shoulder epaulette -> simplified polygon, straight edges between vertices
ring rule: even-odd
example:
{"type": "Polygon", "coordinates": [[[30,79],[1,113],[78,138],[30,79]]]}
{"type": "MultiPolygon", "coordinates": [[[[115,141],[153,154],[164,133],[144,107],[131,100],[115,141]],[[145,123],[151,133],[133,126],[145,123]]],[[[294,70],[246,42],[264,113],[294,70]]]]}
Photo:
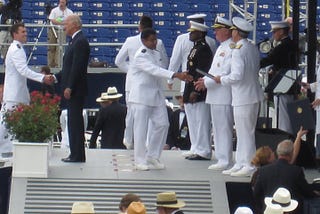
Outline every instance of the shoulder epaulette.
{"type": "Polygon", "coordinates": [[[240,49],[242,46],[242,44],[238,44],[240,45],[236,45],[235,48],[236,49],[240,49]]]}
{"type": "Polygon", "coordinates": [[[146,49],[142,49],[141,52],[144,53],[146,52],[146,49]]]}
{"type": "Polygon", "coordinates": [[[21,48],[20,44],[17,44],[17,46],[20,50],[21,48]]]}
{"type": "Polygon", "coordinates": [[[236,47],[235,43],[230,43],[229,46],[232,50],[233,49],[236,47]]]}

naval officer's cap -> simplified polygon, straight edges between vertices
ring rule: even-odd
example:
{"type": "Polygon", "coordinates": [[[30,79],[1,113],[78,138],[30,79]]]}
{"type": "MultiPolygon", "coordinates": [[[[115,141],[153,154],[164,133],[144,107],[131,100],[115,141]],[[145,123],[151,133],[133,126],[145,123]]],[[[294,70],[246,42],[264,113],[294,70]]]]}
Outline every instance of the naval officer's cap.
{"type": "Polygon", "coordinates": [[[249,32],[253,31],[253,27],[249,22],[242,18],[238,17],[236,17],[232,18],[232,20],[233,26],[229,29],[235,29],[239,30],[243,32],[249,33],[249,32]]]}
{"type": "Polygon", "coordinates": [[[199,22],[190,21],[190,28],[187,30],[190,32],[197,31],[206,32],[209,27],[204,24],[198,23],[199,22]]]}
{"type": "Polygon", "coordinates": [[[191,22],[192,21],[200,23],[204,23],[204,19],[207,15],[203,13],[199,13],[195,14],[187,16],[187,20],[188,18],[191,22]]]}
{"type": "Polygon", "coordinates": [[[271,26],[271,32],[272,32],[278,29],[290,28],[290,24],[286,21],[271,21],[269,22],[271,26]]]}
{"type": "Polygon", "coordinates": [[[218,15],[215,19],[214,23],[211,27],[215,29],[220,28],[228,28],[232,27],[232,22],[229,20],[219,16],[218,15]]]}

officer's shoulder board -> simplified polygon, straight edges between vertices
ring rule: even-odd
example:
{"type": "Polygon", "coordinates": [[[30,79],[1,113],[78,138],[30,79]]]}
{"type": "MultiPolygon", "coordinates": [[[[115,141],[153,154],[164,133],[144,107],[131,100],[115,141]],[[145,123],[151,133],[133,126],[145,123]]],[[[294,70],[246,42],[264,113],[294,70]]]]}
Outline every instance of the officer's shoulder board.
{"type": "Polygon", "coordinates": [[[146,49],[142,49],[141,51],[142,53],[146,53],[146,49]]]}
{"type": "Polygon", "coordinates": [[[239,44],[237,45],[233,43],[230,43],[229,47],[232,49],[240,49],[242,46],[242,44],[239,44]]]}
{"type": "Polygon", "coordinates": [[[20,44],[17,44],[17,48],[21,49],[21,48],[20,44]]]}

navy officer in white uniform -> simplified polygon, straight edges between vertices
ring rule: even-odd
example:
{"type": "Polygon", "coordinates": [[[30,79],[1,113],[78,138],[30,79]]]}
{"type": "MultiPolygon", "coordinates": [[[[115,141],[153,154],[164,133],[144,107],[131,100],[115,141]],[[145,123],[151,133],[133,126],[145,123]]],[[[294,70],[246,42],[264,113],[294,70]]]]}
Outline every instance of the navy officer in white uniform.
{"type": "MultiPolygon", "coordinates": [[[[126,74],[125,90],[126,94],[125,95],[127,108],[126,121],[126,126],[124,136],[124,143],[127,149],[132,149],[133,145],[133,118],[130,105],[128,101],[131,85],[135,83],[132,82],[132,75],[129,71],[129,66],[132,61],[137,50],[142,46],[141,35],[141,31],[146,28],[153,28],[153,20],[148,16],[143,15],[140,19],[138,29],[140,33],[134,36],[128,37],[122,46],[117,55],[115,59],[115,63],[121,71],[125,72],[126,74]]],[[[156,51],[157,49],[160,53],[161,57],[161,67],[166,69],[168,67],[169,61],[166,50],[163,43],[161,39],[158,38],[156,51]]]]}
{"type": "MultiPolygon", "coordinates": [[[[204,77],[199,79],[195,84],[197,89],[202,90],[207,89],[206,103],[210,104],[210,108],[211,116],[214,141],[214,155],[217,163],[211,165],[208,169],[219,170],[225,170],[232,162],[232,152],[233,122],[234,124],[233,115],[233,110],[231,104],[232,99],[231,94],[231,86],[218,84],[212,79],[208,77],[204,77]]],[[[218,75],[228,75],[231,71],[231,56],[232,50],[229,44],[232,44],[231,33],[232,22],[230,20],[217,16],[213,26],[217,41],[221,42],[214,56],[209,73],[215,76],[218,75]]]]}
{"type": "Polygon", "coordinates": [[[19,23],[12,25],[10,32],[13,40],[10,46],[7,53],[5,63],[6,64],[5,71],[4,89],[3,96],[3,100],[1,110],[0,121],[0,153],[8,153],[12,152],[12,145],[10,137],[6,138],[8,134],[4,124],[2,123],[4,113],[9,110],[13,109],[17,104],[21,103],[28,104],[30,101],[30,96],[29,91],[27,87],[27,78],[39,82],[43,82],[47,84],[53,84],[54,78],[50,75],[45,75],[34,71],[28,68],[27,63],[27,59],[26,54],[23,48],[23,44],[27,42],[27,32],[25,27],[23,23],[19,23]]]}
{"type": "Polygon", "coordinates": [[[163,79],[178,78],[182,80],[192,81],[192,77],[185,72],[181,73],[176,73],[162,68],[160,60],[161,58],[159,51],[156,50],[157,42],[156,32],[151,28],[147,28],[142,31],[141,36],[142,46],[137,51],[132,62],[130,64],[129,71],[132,75],[132,81],[133,85],[130,90],[129,97],[129,102],[132,109],[134,125],[134,152],[135,166],[137,170],[162,169],[166,168],[159,160],[162,151],[166,141],[169,125],[165,100],[163,92],[162,83],[163,79]]]}
{"type": "Polygon", "coordinates": [[[239,17],[234,17],[232,20],[232,39],[235,44],[232,51],[231,66],[231,70],[230,74],[221,76],[215,76],[215,81],[224,85],[231,85],[232,95],[232,102],[237,139],[237,144],[235,158],[235,163],[232,168],[223,171],[222,174],[229,174],[232,176],[250,176],[255,168],[250,163],[255,153],[255,130],[259,108],[259,104],[263,98],[263,92],[258,79],[258,73],[260,65],[260,55],[256,46],[250,42],[247,38],[249,34],[253,29],[252,25],[244,19],[239,17]]]}
{"type": "MultiPolygon", "coordinates": [[[[178,72],[181,67],[181,71],[186,71],[187,69],[187,64],[188,56],[190,52],[194,45],[194,44],[191,40],[190,42],[189,36],[190,32],[189,32],[182,34],[177,37],[173,48],[168,69],[174,71],[174,72],[178,72]]],[[[195,14],[187,16],[187,19],[190,21],[197,22],[202,24],[206,23],[205,22],[204,18],[208,15],[201,13],[197,13],[199,14],[195,14]]],[[[206,35],[205,39],[208,45],[209,45],[212,52],[214,54],[216,50],[216,41],[212,38],[206,35]]],[[[181,82],[181,87],[180,91],[182,95],[183,94],[184,88],[184,82],[181,82]]],[[[172,88],[173,81],[168,81],[168,86],[171,90],[172,88]]],[[[190,28],[190,24],[189,22],[189,26],[190,28]]]]}

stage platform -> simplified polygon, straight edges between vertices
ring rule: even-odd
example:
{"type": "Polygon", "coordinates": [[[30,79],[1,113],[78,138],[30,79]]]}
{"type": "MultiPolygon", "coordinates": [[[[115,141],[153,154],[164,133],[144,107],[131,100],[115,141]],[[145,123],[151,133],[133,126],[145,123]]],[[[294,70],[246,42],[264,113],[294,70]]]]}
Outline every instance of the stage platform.
{"type": "MultiPolygon", "coordinates": [[[[118,213],[118,205],[120,200],[123,195],[129,192],[138,194],[146,205],[147,209],[147,213],[156,213],[154,205],[157,192],[168,191],[176,191],[178,198],[186,201],[185,213],[204,213],[229,214],[229,209],[225,182],[248,182],[251,178],[239,178],[223,175],[219,172],[213,171],[206,168],[215,161],[192,161],[184,159],[181,155],[182,151],[163,151],[161,160],[166,166],[165,170],[135,171],[133,163],[133,150],[113,150],[87,149],[86,152],[87,159],[86,163],[64,163],[60,159],[69,155],[68,149],[54,148],[50,155],[50,159],[49,174],[48,178],[13,178],[12,182],[9,212],[11,214],[34,213],[70,213],[73,201],[92,201],[95,206],[96,213],[104,213],[113,214],[118,213]]],[[[307,169],[306,176],[309,181],[319,176],[319,171],[307,169]]]]}

